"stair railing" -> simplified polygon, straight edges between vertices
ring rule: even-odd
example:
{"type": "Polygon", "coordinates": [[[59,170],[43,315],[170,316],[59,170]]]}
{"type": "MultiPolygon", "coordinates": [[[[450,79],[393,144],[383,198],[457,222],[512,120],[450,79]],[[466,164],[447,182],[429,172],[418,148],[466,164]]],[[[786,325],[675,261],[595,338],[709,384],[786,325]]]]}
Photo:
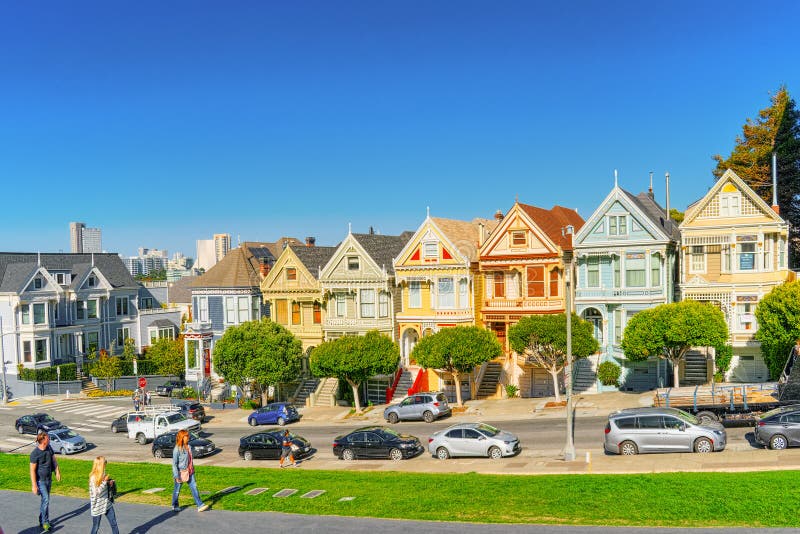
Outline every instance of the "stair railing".
{"type": "Polygon", "coordinates": [[[404,370],[403,366],[399,366],[396,372],[392,383],[386,390],[386,404],[391,403],[396,389],[401,377],[404,370]]]}
{"type": "Polygon", "coordinates": [[[421,368],[411,388],[408,389],[407,394],[412,395],[417,392],[423,390],[423,384],[425,384],[425,389],[427,389],[427,382],[428,384],[427,375],[427,369],[421,368]]]}

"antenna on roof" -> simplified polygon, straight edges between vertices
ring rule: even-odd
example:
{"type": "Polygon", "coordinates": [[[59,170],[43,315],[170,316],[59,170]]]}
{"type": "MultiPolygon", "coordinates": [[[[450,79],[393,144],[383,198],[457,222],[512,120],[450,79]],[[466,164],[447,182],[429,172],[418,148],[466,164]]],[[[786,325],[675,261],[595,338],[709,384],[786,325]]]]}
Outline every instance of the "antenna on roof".
{"type": "Polygon", "coordinates": [[[649,176],[650,177],[649,194],[650,198],[652,199],[654,198],[653,187],[653,171],[650,171],[649,176]]]}
{"type": "Polygon", "coordinates": [[[348,233],[351,234],[352,232],[352,223],[349,222],[348,225],[348,233]]]}
{"type": "Polygon", "coordinates": [[[429,219],[430,216],[430,208],[428,205],[426,208],[426,214],[429,219]]]}
{"type": "Polygon", "coordinates": [[[618,187],[618,173],[617,169],[614,169],[614,174],[615,188],[618,187]]]}
{"type": "Polygon", "coordinates": [[[94,267],[94,253],[92,253],[91,256],[91,266],[94,267]]]}
{"type": "Polygon", "coordinates": [[[39,251],[37,251],[37,267],[41,267],[41,256],[39,251]]]}

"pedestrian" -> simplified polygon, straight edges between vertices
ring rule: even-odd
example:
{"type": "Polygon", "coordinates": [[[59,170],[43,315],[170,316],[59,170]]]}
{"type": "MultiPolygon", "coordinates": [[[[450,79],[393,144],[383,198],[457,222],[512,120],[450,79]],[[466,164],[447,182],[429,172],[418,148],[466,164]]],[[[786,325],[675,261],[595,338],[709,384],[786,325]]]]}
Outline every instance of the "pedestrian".
{"type": "Polygon", "coordinates": [[[115,482],[105,471],[106,465],[106,459],[102,456],[95,457],[89,479],[90,508],[92,519],[92,527],[91,534],[97,534],[100,524],[102,516],[105,515],[109,523],[113,534],[119,534],[117,523],[113,506],[113,501],[111,495],[115,494],[111,489],[115,482]]]}
{"type": "Polygon", "coordinates": [[[145,405],[150,406],[151,404],[151,395],[150,391],[146,391],[145,394],[145,405]]]}
{"type": "Polygon", "coordinates": [[[134,392],[133,397],[133,401],[134,411],[139,411],[140,400],[139,391],[138,389],[134,392]]]}
{"type": "Polygon", "coordinates": [[[284,461],[288,458],[291,463],[290,464],[291,467],[297,467],[297,465],[293,453],[293,443],[291,439],[291,436],[288,430],[285,430],[283,434],[281,455],[279,465],[282,469],[284,466],[284,461]]]}
{"type": "Polygon", "coordinates": [[[188,444],[189,440],[189,434],[187,430],[183,429],[178,431],[176,438],[176,444],[173,450],[172,461],[172,471],[174,482],[174,486],[172,498],[172,508],[174,513],[180,511],[178,503],[179,494],[183,483],[188,483],[190,489],[199,513],[208,509],[209,505],[204,503],[200,498],[196,483],[195,474],[191,449],[188,444]]]}
{"type": "Polygon", "coordinates": [[[61,482],[61,473],[53,450],[50,446],[49,434],[45,431],[40,431],[35,439],[37,444],[30,456],[30,475],[33,494],[41,496],[39,519],[39,526],[46,532],[51,530],[49,519],[49,509],[50,493],[53,471],[57,481],[61,482]]]}

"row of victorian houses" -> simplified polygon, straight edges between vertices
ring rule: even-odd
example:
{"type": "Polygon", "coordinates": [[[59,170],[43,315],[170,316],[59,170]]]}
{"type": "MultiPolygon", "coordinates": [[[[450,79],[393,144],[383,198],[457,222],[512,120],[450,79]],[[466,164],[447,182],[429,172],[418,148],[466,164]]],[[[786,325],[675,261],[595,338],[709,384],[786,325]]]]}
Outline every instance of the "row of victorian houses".
{"type": "MultiPolygon", "coordinates": [[[[214,345],[228,327],[267,316],[289,329],[302,343],[306,355],[322,341],[379,330],[400,345],[401,367],[395,376],[376,377],[364,387],[368,398],[378,404],[401,379],[401,388],[440,389],[455,395],[450,376],[417,367],[411,352],[419,339],[448,327],[474,324],[492,330],[505,349],[503,356],[476,369],[460,386],[466,397],[502,395],[502,384],[515,384],[526,398],[553,394],[549,374],[508,349],[507,329],[525,315],[566,312],[567,302],[580,317],[592,323],[601,351],[576,365],[575,387],[588,393],[600,389],[595,370],[603,360],[622,366],[622,390],[642,390],[670,384],[672,371],[662,359],[630,364],[619,347],[627,321],[640,310],[681,299],[703,300],[719,307],[726,317],[734,356],[726,379],[734,381],[763,381],[769,378],[754,335],[758,327],[753,310],[763,296],[795,275],[788,267],[788,228],[775,206],[770,207],[732,171],[727,171],[702,198],[687,208],[682,224],[675,224],[650,193],[633,194],[616,185],[586,221],[574,210],[558,206],[548,210],[516,201],[506,214],[464,221],[427,216],[416,230],[394,235],[349,232],[337,246],[317,246],[313,238],[241,243],[205,274],[185,281],[191,294],[184,310],[134,281],[116,254],[0,254],[0,339],[6,361],[34,368],[80,359],[99,348],[118,353],[125,338],[134,339],[139,352],[156,339],[184,333],[186,380],[197,383],[217,378],[211,357],[214,345]]],[[[683,383],[705,383],[713,372],[713,352],[699,350],[689,355],[680,372],[683,383]]],[[[330,402],[335,383],[311,380],[296,387],[310,392],[310,402],[330,402]]]]}

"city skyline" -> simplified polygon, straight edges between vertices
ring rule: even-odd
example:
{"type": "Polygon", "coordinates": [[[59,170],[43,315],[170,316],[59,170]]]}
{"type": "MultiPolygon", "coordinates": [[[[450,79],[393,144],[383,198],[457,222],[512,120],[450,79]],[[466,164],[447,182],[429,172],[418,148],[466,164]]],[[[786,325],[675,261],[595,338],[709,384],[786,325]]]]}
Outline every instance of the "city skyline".
{"type": "Polygon", "coordinates": [[[240,242],[314,236],[319,245],[335,245],[352,231],[395,234],[416,228],[427,215],[465,220],[509,211],[515,200],[549,209],[557,203],[588,217],[611,189],[618,168],[620,186],[634,193],[646,191],[653,171],[656,200],[664,206],[664,173],[671,173],[671,206],[683,211],[713,186],[713,154],[729,155],[746,119],[755,117],[781,85],[800,92],[794,25],[800,6],[785,0],[765,8],[746,2],[679,2],[661,6],[632,3],[571,2],[566,7],[534,2],[460,2],[380,4],[369,2],[235,3],[224,6],[204,0],[163,5],[117,5],[85,0],[67,5],[6,4],[0,15],[16,22],[0,35],[0,47],[15,52],[0,58],[7,83],[0,84],[0,97],[8,104],[0,130],[0,167],[5,197],[26,202],[8,202],[0,218],[8,231],[0,238],[0,251],[70,251],[68,223],[80,220],[102,230],[103,249],[131,257],[142,245],[196,256],[196,241],[229,233],[231,249],[240,242]],[[38,191],[67,191],[64,201],[52,203],[38,191]],[[49,206],[30,218],[32,203],[49,206]]]}

